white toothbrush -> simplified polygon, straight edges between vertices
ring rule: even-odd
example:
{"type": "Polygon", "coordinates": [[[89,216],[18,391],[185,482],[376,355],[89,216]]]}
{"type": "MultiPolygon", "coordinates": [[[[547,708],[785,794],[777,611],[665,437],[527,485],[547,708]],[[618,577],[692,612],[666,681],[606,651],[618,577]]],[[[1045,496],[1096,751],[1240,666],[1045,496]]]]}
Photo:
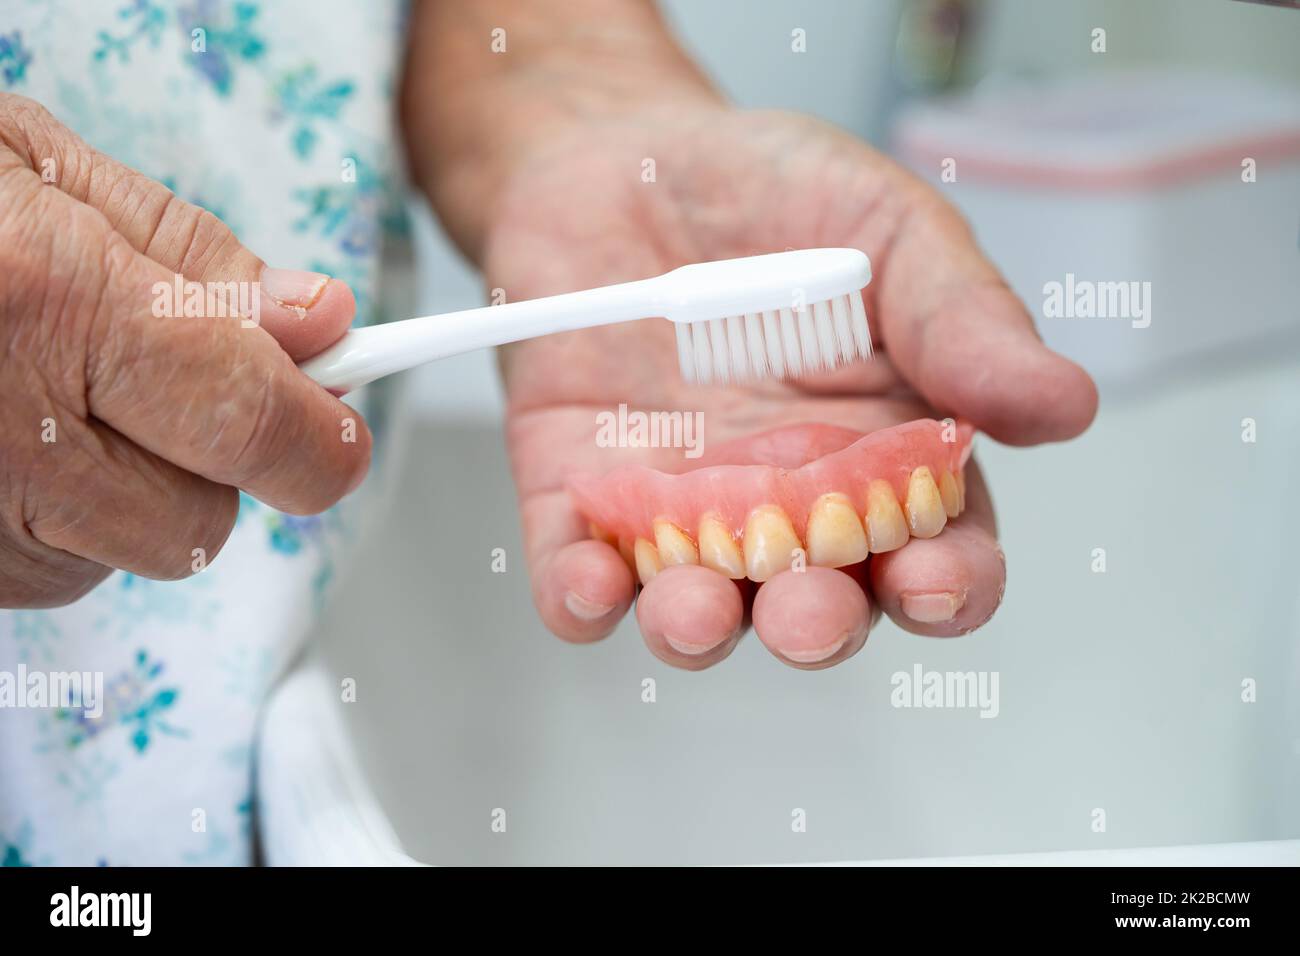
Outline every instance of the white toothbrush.
{"type": "Polygon", "coordinates": [[[549,334],[653,317],[664,317],[675,323],[681,372],[688,382],[742,381],[766,377],[784,378],[825,369],[872,355],[870,334],[860,291],[872,279],[869,258],[857,249],[828,248],[794,251],[687,265],[653,278],[560,295],[407,320],[353,330],[328,349],[300,366],[308,375],[336,394],[343,394],[383,376],[451,355],[549,334]]]}

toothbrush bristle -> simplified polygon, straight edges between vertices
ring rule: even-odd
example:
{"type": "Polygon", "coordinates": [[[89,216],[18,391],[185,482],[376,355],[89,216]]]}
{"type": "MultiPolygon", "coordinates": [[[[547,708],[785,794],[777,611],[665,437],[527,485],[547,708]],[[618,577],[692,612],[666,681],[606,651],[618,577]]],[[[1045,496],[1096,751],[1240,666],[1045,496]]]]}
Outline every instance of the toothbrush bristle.
{"type": "Polygon", "coordinates": [[[703,384],[753,381],[768,377],[779,379],[830,370],[858,359],[869,359],[872,355],[870,330],[860,291],[814,303],[797,310],[790,308],[675,324],[680,369],[685,381],[703,384]]]}

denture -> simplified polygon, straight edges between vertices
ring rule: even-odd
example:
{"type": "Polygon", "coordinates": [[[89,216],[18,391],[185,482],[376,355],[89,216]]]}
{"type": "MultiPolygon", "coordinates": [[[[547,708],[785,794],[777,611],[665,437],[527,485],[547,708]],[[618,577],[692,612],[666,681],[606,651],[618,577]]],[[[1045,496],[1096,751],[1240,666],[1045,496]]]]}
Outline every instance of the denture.
{"type": "Polygon", "coordinates": [[[817,566],[844,567],[905,546],[911,538],[932,538],[965,509],[965,466],[970,455],[973,430],[968,424],[922,419],[866,434],[826,425],[790,426],[720,446],[689,470],[671,473],[640,466],[624,466],[600,475],[578,474],[569,477],[568,490],[580,513],[589,520],[592,536],[616,546],[644,584],[667,566],[699,563],[732,578],[764,582],[799,561],[817,566]]]}

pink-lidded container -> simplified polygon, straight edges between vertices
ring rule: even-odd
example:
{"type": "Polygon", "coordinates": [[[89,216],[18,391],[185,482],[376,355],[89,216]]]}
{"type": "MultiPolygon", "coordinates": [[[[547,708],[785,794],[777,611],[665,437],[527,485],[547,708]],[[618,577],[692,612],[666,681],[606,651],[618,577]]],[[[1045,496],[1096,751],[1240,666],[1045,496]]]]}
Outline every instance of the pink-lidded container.
{"type": "Polygon", "coordinates": [[[1080,362],[1105,384],[1143,384],[1156,373],[1201,370],[1226,357],[1268,353],[1282,340],[1300,339],[1300,92],[1238,77],[1175,73],[1107,73],[1075,77],[1051,84],[983,86],[964,96],[914,105],[900,114],[893,136],[895,154],[961,208],[974,226],[979,241],[1027,304],[1048,344],[1080,362]]]}

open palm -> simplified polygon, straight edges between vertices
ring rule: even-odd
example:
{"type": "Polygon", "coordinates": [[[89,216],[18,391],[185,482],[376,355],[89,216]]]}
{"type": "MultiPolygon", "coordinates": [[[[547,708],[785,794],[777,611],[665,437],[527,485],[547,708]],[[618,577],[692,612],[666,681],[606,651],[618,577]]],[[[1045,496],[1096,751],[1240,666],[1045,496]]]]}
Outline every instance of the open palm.
{"type": "MultiPolygon", "coordinates": [[[[681,450],[598,448],[595,415],[618,407],[702,411],[710,446],[796,423],[826,423],[863,433],[934,414],[961,417],[1000,440],[1021,445],[1070,437],[1085,429],[1095,412],[1096,391],[1084,371],[1041,345],[1026,311],[978,251],[961,218],[928,187],[852,137],[804,116],[704,108],[588,126],[522,160],[494,212],[484,261],[489,284],[517,300],[652,276],[686,263],[807,247],[852,246],[869,254],[876,277],[865,293],[877,358],[813,380],[726,387],[688,386],[679,379],[673,329],[660,319],[521,342],[503,353],[509,405],[508,440],[518,490],[535,600],[546,625],[565,640],[590,641],[609,634],[636,594],[634,579],[614,547],[590,540],[562,485],[571,470],[598,472],[633,462],[668,471],[682,470],[681,450]]],[[[878,608],[910,631],[934,635],[964,634],[990,618],[1001,596],[1005,574],[989,497],[977,473],[971,473],[967,510],[941,534],[851,568],[786,572],[757,587],[696,565],[669,568],[644,588],[636,611],[647,644],[657,656],[678,667],[701,668],[727,657],[751,617],[761,641],[784,662],[801,667],[828,667],[860,650],[878,608]]]]}

